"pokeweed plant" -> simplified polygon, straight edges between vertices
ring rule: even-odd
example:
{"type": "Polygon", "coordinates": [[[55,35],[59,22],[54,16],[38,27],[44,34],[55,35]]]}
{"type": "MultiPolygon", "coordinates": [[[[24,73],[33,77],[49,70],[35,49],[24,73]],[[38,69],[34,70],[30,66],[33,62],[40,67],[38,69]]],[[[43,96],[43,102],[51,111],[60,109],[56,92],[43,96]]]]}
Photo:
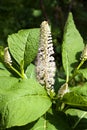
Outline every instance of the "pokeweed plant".
{"type": "Polygon", "coordinates": [[[24,30],[22,30],[17,33],[8,36],[8,47],[4,48],[0,46],[0,60],[1,58],[0,67],[0,130],[8,129],[13,130],[17,129],[24,130],[71,130],[69,129],[75,130],[83,130],[87,129],[87,124],[86,126],[87,118],[87,80],[86,82],[87,76],[87,71],[86,67],[81,68],[83,64],[87,59],[87,44],[84,48],[83,40],[74,23],[72,13],[69,14],[64,30],[63,40],[62,47],[62,61],[65,74],[64,78],[57,77],[57,72],[58,68],[56,68],[54,57],[53,43],[52,42],[51,31],[47,21],[42,22],[40,30],[39,28],[24,30]],[[36,57],[36,62],[34,65],[35,58],[36,57]]]}

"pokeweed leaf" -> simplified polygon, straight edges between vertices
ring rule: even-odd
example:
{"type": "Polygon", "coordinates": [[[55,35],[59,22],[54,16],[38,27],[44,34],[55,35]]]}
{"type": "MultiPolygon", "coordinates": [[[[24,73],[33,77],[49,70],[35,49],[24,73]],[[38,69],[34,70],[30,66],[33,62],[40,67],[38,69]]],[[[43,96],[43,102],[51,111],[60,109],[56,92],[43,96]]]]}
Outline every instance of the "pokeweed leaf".
{"type": "Polygon", "coordinates": [[[84,78],[86,78],[87,80],[87,68],[83,69],[78,70],[78,72],[82,74],[84,78]]]}
{"type": "Polygon", "coordinates": [[[20,66],[21,61],[25,60],[24,61],[25,68],[33,61],[38,51],[39,37],[39,28],[36,29],[20,30],[19,32],[8,36],[8,43],[9,49],[13,57],[17,62],[20,66]]]}
{"type": "Polygon", "coordinates": [[[62,101],[63,102],[71,107],[73,107],[78,108],[83,110],[87,110],[87,84],[86,82],[83,86],[79,86],[72,88],[72,90],[68,93],[67,93],[63,96],[62,101]]]}
{"type": "Polygon", "coordinates": [[[74,109],[68,109],[66,112],[68,119],[69,124],[71,127],[72,128],[76,130],[86,130],[87,128],[87,111],[80,110],[74,109]]]}
{"type": "Polygon", "coordinates": [[[5,69],[6,70],[0,69],[0,76],[11,76],[11,73],[9,71],[5,69]]]}
{"type": "Polygon", "coordinates": [[[5,90],[6,91],[10,89],[13,85],[19,81],[19,79],[14,77],[10,77],[5,75],[6,76],[1,75],[3,76],[0,76],[0,90],[3,91],[5,90]]]}
{"type": "Polygon", "coordinates": [[[4,70],[5,69],[6,69],[3,63],[0,62],[0,69],[4,70]]]}
{"type": "MultiPolygon", "coordinates": [[[[31,79],[25,79],[27,80],[22,80],[12,85],[11,86],[10,88],[5,90],[6,89],[1,89],[2,86],[0,86],[0,115],[2,115],[1,121],[3,126],[6,128],[8,128],[14,126],[19,126],[24,125],[33,121],[34,121],[44,114],[50,107],[52,103],[51,103],[50,99],[47,94],[44,88],[37,82],[31,79]]],[[[8,87],[8,84],[7,85],[8,87]]]]}
{"type": "Polygon", "coordinates": [[[74,68],[77,66],[78,59],[80,59],[80,55],[79,54],[83,49],[84,47],[83,40],[80,34],[76,28],[76,26],[75,26],[73,18],[72,13],[69,13],[69,14],[64,30],[63,42],[62,47],[62,60],[64,69],[67,76],[69,77],[69,76],[73,69],[74,68]]]}
{"type": "Polygon", "coordinates": [[[36,78],[35,65],[34,65],[31,63],[27,68],[25,72],[26,76],[29,78],[36,79],[36,78]]]}
{"type": "Polygon", "coordinates": [[[6,69],[4,65],[0,62],[0,76],[11,76],[11,73],[6,69]]]}

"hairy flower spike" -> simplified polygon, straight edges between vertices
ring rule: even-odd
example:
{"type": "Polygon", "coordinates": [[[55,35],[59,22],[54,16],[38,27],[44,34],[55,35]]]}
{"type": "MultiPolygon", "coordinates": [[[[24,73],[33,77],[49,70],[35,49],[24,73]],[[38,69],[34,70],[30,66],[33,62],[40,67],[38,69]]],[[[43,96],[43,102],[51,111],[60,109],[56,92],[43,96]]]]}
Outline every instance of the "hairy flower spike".
{"type": "Polygon", "coordinates": [[[10,65],[12,65],[12,62],[11,57],[7,46],[4,50],[4,62],[10,65]]]}
{"type": "Polygon", "coordinates": [[[52,39],[51,34],[50,28],[47,21],[43,21],[45,22],[42,22],[40,32],[40,44],[38,52],[36,64],[36,68],[37,78],[39,82],[43,85],[45,85],[48,92],[49,93],[54,91],[54,86],[53,88],[54,84],[55,80],[54,81],[55,71],[56,70],[53,54],[54,54],[53,47],[52,39]]]}

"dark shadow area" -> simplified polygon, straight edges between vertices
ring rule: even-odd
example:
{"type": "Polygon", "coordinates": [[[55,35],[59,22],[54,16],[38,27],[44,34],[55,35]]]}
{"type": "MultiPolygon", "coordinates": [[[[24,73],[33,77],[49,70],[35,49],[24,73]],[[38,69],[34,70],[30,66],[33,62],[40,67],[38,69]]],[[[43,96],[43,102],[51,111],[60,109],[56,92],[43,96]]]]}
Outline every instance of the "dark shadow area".
{"type": "Polygon", "coordinates": [[[73,130],[69,127],[68,122],[66,116],[64,113],[59,111],[60,112],[58,112],[54,110],[53,109],[53,114],[49,113],[47,113],[47,119],[49,122],[50,123],[53,125],[54,125],[55,128],[59,130],[73,130]]]}
{"type": "Polygon", "coordinates": [[[68,114],[67,116],[68,122],[70,126],[71,127],[74,129],[72,130],[87,130],[87,119],[86,118],[82,118],[80,121],[76,126],[75,125],[78,120],[79,120],[78,116],[72,116],[68,114]],[[72,127],[74,127],[75,126],[76,127],[74,128],[72,127]]]}
{"type": "MultiPolygon", "coordinates": [[[[79,64],[81,60],[80,61],[81,53],[83,52],[78,52],[75,57],[77,61],[77,62],[71,64],[71,66],[73,69],[74,71],[75,69],[75,67],[76,69],[79,64]]],[[[82,51],[83,51],[83,50],[82,49],[82,51]]]]}

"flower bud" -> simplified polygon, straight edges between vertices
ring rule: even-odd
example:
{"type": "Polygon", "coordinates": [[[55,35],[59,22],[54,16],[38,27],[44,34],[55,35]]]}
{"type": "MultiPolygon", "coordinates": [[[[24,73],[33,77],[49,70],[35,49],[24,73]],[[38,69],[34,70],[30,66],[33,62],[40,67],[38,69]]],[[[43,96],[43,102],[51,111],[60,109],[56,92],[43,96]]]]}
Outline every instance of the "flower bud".
{"type": "Polygon", "coordinates": [[[12,62],[11,57],[7,46],[4,50],[4,62],[10,65],[12,65],[12,62]]]}
{"type": "Polygon", "coordinates": [[[84,60],[82,59],[87,59],[87,44],[84,48],[83,52],[82,50],[81,58],[79,59],[84,60]]]}
{"type": "Polygon", "coordinates": [[[69,92],[68,83],[64,83],[60,88],[58,91],[58,97],[63,97],[65,93],[69,92]]]}

